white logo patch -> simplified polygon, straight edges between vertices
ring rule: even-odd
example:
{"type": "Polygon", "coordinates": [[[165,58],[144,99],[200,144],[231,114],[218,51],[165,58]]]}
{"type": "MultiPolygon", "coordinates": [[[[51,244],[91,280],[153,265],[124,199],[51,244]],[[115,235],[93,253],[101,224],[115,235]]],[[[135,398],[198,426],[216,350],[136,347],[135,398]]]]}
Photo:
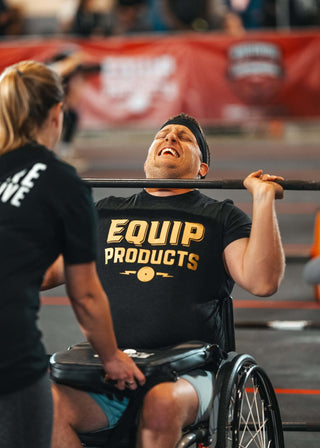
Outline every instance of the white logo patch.
{"type": "Polygon", "coordinates": [[[20,207],[21,203],[25,197],[35,185],[35,180],[39,178],[41,171],[47,170],[47,165],[41,163],[37,163],[29,170],[25,169],[15,174],[11,177],[7,178],[4,182],[0,184],[0,200],[3,204],[9,202],[12,206],[16,207],[20,207]]]}

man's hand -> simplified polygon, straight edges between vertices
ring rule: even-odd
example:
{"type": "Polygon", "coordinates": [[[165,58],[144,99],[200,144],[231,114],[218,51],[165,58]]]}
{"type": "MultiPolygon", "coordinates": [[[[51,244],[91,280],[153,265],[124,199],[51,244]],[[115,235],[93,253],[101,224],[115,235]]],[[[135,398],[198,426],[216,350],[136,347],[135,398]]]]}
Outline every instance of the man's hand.
{"type": "Polygon", "coordinates": [[[284,194],[283,188],[280,184],[275,181],[280,180],[284,180],[284,178],[280,176],[273,175],[267,174],[263,174],[263,170],[259,170],[252,173],[246,177],[243,183],[244,185],[253,196],[257,194],[264,194],[268,191],[273,191],[275,199],[282,199],[284,194]]]}
{"type": "Polygon", "coordinates": [[[129,356],[120,350],[118,349],[115,355],[111,360],[104,363],[104,367],[106,372],[105,381],[111,380],[116,383],[115,385],[118,389],[123,390],[127,387],[131,390],[135,390],[140,384],[142,386],[145,382],[145,377],[144,375],[129,356]]]}

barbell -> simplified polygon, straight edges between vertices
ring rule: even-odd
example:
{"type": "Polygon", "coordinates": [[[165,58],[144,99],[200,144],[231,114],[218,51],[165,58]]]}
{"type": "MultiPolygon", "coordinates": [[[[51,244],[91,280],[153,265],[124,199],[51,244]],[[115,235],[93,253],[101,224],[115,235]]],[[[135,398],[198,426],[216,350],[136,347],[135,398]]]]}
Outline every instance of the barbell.
{"type": "MultiPolygon", "coordinates": [[[[82,179],[92,187],[111,188],[162,188],[166,187],[179,188],[219,189],[245,189],[242,179],[203,180],[185,179],[114,179],[92,178],[84,178],[82,179]]],[[[300,180],[276,180],[285,190],[293,190],[320,191],[320,181],[300,180]]]]}

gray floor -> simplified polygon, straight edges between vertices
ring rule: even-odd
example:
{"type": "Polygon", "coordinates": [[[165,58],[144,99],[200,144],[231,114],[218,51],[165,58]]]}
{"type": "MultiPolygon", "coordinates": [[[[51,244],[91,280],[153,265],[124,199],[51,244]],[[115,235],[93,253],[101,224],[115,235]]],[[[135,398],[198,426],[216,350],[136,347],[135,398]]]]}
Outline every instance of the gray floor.
{"type": "MultiPolygon", "coordinates": [[[[316,191],[286,191],[284,200],[277,203],[281,234],[287,255],[287,266],[284,279],[278,292],[268,299],[257,299],[236,286],[233,293],[235,308],[237,351],[251,353],[268,373],[276,390],[288,391],[278,395],[283,422],[289,425],[302,423],[301,429],[307,429],[307,424],[320,426],[320,302],[316,300],[312,286],[306,284],[303,279],[302,272],[312,246],[315,215],[320,205],[320,193],[316,191]],[[307,322],[309,326],[299,330],[277,330],[266,327],[269,321],[280,321],[307,322]]],[[[214,135],[210,137],[214,170],[208,179],[225,178],[242,178],[250,172],[259,168],[282,175],[287,179],[320,180],[320,161],[318,141],[315,136],[302,131],[295,133],[293,139],[285,135],[282,139],[273,139],[240,137],[224,138],[214,135]]],[[[126,178],[143,178],[142,167],[147,148],[151,141],[152,132],[110,132],[103,135],[83,135],[76,140],[78,155],[86,161],[87,169],[81,173],[83,177],[126,178]]],[[[63,287],[43,293],[43,304],[40,315],[40,323],[48,353],[60,350],[83,339],[71,309],[68,305],[46,305],[46,296],[65,297],[65,291],[63,287]]],[[[286,430],[285,434],[286,448],[318,448],[320,444],[320,432],[286,430]]],[[[251,212],[251,197],[246,191],[206,191],[216,199],[230,197],[247,212],[251,212]]],[[[99,198],[111,192],[104,189],[94,189],[94,198],[99,198]]],[[[128,189],[112,190],[111,194],[129,194],[128,189]]]]}

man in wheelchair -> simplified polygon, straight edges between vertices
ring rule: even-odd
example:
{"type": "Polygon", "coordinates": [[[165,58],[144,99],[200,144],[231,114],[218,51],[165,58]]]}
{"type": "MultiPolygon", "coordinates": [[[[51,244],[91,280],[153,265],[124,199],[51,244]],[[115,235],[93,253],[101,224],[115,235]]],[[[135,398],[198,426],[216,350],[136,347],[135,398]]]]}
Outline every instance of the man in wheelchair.
{"type": "MultiPolygon", "coordinates": [[[[283,197],[283,189],[276,181],[283,178],[257,170],[243,181],[253,198],[253,211],[252,220],[229,200],[216,201],[194,189],[186,188],[148,188],[128,198],[108,197],[96,203],[99,220],[98,260],[97,265],[100,279],[110,301],[114,327],[119,348],[154,349],[192,340],[202,340],[218,344],[224,348],[222,325],[219,304],[230,295],[235,282],[255,296],[269,296],[277,290],[284,271],[284,257],[275,210],[274,201],[283,197]]],[[[211,409],[215,378],[214,372],[197,370],[180,377],[177,381],[157,384],[146,394],[140,414],[137,436],[137,446],[145,448],[173,448],[180,439],[183,427],[207,418],[211,409]]],[[[210,162],[209,148],[200,125],[194,118],[181,114],[168,120],[157,133],[149,149],[144,167],[147,179],[190,179],[205,178],[210,162]]],[[[110,399],[104,394],[89,393],[63,385],[53,384],[55,410],[53,448],[71,448],[81,447],[78,434],[114,427],[127,406],[127,400],[110,399]]],[[[44,279],[43,290],[64,281],[59,258],[44,279]]],[[[133,377],[125,386],[132,391],[138,387],[133,377]]]]}

